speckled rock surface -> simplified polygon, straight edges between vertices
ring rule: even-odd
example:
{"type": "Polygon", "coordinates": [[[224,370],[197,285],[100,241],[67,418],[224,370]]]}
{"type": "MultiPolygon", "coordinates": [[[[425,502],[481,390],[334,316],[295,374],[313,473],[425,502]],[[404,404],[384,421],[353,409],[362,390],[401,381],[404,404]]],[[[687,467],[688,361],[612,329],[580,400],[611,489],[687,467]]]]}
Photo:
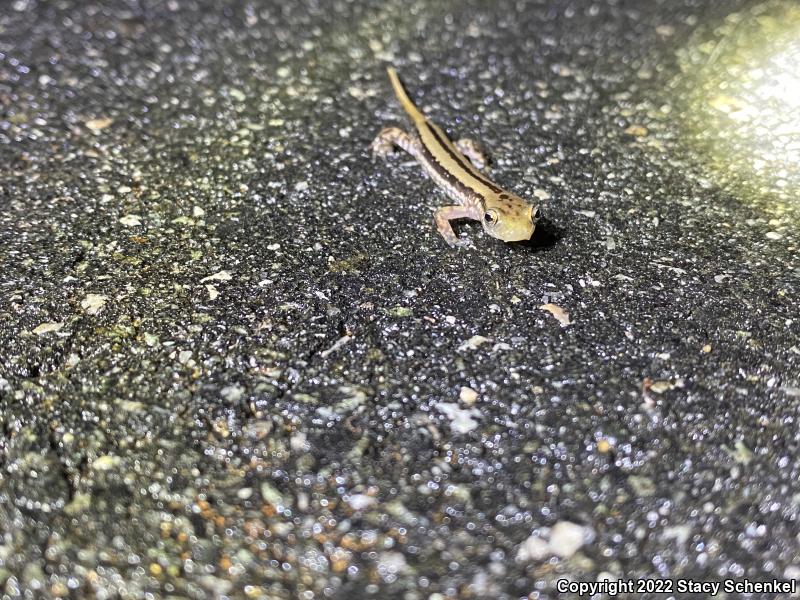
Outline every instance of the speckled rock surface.
{"type": "Polygon", "coordinates": [[[797,111],[769,52],[792,52],[798,17],[790,5],[724,1],[472,2],[107,2],[14,0],[0,11],[0,592],[3,598],[475,598],[554,598],[558,578],[591,581],[605,577],[798,578],[800,343],[797,177],[797,111]],[[474,247],[450,250],[435,233],[430,213],[444,199],[405,157],[373,163],[367,147],[380,127],[404,122],[384,74],[388,63],[395,64],[421,107],[450,132],[481,139],[493,155],[492,176],[522,196],[540,198],[544,219],[531,244],[519,248],[494,241],[469,222],[458,229],[474,247]],[[757,87],[766,72],[773,87],[757,87]]]}

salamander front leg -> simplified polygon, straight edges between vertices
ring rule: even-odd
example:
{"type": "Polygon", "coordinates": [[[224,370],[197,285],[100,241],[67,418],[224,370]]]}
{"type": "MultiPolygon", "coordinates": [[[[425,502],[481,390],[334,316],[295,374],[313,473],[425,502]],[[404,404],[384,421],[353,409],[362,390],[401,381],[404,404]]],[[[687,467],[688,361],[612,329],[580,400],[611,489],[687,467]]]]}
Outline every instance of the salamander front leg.
{"type": "Polygon", "coordinates": [[[455,145],[458,151],[469,159],[474,166],[479,169],[484,169],[488,164],[488,158],[486,154],[479,143],[474,140],[468,138],[464,138],[457,141],[455,145]]]}
{"type": "Polygon", "coordinates": [[[396,126],[382,129],[372,143],[371,148],[373,158],[377,157],[384,158],[394,152],[396,148],[400,148],[410,154],[415,158],[419,158],[420,148],[420,144],[418,140],[396,126]]]}
{"type": "Polygon", "coordinates": [[[455,234],[450,223],[451,220],[465,218],[473,218],[472,212],[469,208],[458,205],[439,207],[434,214],[434,219],[439,233],[450,246],[456,246],[463,247],[468,245],[469,241],[459,239],[455,234]]]}

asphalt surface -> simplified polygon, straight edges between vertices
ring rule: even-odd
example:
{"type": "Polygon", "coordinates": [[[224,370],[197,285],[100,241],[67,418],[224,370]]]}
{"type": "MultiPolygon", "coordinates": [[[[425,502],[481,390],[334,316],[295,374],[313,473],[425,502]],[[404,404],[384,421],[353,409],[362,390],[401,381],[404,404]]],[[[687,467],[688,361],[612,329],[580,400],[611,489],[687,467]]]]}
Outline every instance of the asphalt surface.
{"type": "Polygon", "coordinates": [[[405,600],[555,598],[557,581],[650,578],[797,580],[800,506],[800,336],[798,234],[797,110],[782,66],[800,31],[791,3],[658,1],[538,2],[107,2],[14,0],[0,10],[0,594],[4,598],[400,598],[405,600]],[[446,200],[405,156],[373,163],[367,147],[380,127],[405,122],[384,74],[394,63],[419,105],[454,136],[479,138],[493,155],[492,177],[518,194],[541,201],[543,218],[530,244],[511,246],[487,237],[474,222],[457,227],[473,247],[452,250],[437,236],[430,213],[446,200]]]}

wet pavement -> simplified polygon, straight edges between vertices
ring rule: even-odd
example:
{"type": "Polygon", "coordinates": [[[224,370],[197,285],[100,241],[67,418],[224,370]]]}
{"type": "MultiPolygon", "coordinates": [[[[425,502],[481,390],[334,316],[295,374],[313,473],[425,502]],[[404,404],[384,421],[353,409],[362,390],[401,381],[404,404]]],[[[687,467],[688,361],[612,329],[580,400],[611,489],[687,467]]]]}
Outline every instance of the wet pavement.
{"type": "Polygon", "coordinates": [[[14,0],[0,11],[0,589],[3,598],[400,598],[404,600],[556,598],[558,580],[661,578],[797,580],[800,506],[800,382],[798,96],[792,57],[800,57],[800,16],[791,3],[711,2],[296,2],[97,2],[14,0]],[[430,214],[446,200],[405,156],[373,163],[367,147],[380,127],[405,123],[384,73],[394,63],[419,105],[453,135],[479,138],[492,153],[492,177],[515,192],[541,202],[543,220],[528,245],[504,245],[470,222],[457,227],[473,247],[451,250],[436,233],[430,214]]]}

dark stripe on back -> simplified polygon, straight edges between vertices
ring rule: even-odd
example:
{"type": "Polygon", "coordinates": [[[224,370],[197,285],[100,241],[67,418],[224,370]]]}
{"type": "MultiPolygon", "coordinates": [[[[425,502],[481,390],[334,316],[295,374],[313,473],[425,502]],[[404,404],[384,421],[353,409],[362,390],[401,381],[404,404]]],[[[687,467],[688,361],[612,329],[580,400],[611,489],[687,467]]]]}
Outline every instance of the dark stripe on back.
{"type": "Polygon", "coordinates": [[[496,193],[501,193],[503,190],[490,180],[472,168],[467,159],[459,153],[453,151],[451,147],[427,121],[424,121],[425,126],[441,147],[459,166],[471,176],[480,181],[487,187],[496,193]]]}
{"type": "Polygon", "coordinates": [[[477,191],[470,187],[463,181],[447,169],[438,161],[433,153],[426,147],[424,143],[419,143],[425,157],[428,162],[438,167],[435,171],[452,186],[459,189],[463,194],[472,196],[477,199],[483,199],[483,196],[477,191]]]}

